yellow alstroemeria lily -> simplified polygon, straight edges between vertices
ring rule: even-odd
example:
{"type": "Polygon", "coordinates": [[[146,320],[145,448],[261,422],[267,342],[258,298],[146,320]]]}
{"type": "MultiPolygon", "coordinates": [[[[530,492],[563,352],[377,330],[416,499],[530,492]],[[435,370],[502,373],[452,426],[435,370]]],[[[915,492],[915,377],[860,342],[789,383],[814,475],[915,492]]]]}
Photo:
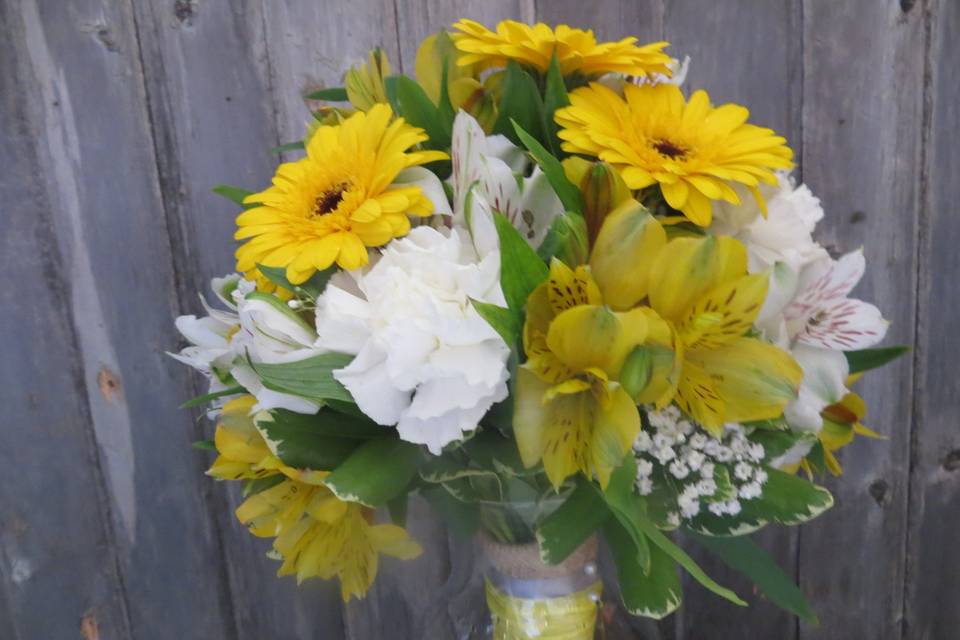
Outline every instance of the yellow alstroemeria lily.
{"type": "MultiPolygon", "coordinates": [[[[821,413],[823,420],[823,427],[818,435],[824,454],[824,462],[827,469],[833,476],[841,476],[843,471],[835,452],[853,442],[857,435],[873,439],[885,439],[886,437],[865,426],[862,422],[867,410],[864,400],[857,393],[849,392],[840,401],[825,408],[821,413]]],[[[813,469],[806,457],[800,464],[810,477],[813,469]]]]}
{"type": "Polygon", "coordinates": [[[674,352],[673,369],[667,359],[660,360],[663,373],[635,400],[664,406],[674,399],[683,411],[715,435],[721,434],[724,423],[769,419],[779,416],[788,402],[795,397],[803,372],[787,352],[747,335],[766,298],[768,275],[747,273],[747,255],[744,245],[729,236],[681,237],[668,241],[661,225],[636,202],[627,202],[608,216],[600,232],[591,257],[592,269],[608,304],[615,309],[628,309],[645,300],[661,322],[650,322],[651,343],[674,352]]]}
{"type": "Polygon", "coordinates": [[[296,575],[298,582],[315,576],[324,579],[339,577],[344,601],[365,595],[376,575],[379,553],[408,560],[417,556],[423,551],[403,528],[392,524],[372,524],[373,511],[359,504],[341,501],[322,483],[329,472],[297,469],[285,464],[272,453],[249,413],[257,399],[245,395],[226,403],[220,415],[214,442],[219,454],[207,474],[225,480],[254,480],[276,477],[279,483],[246,499],[236,510],[237,517],[257,537],[275,537],[272,550],[284,560],[277,575],[296,575]]]}
{"type": "Polygon", "coordinates": [[[596,475],[602,486],[606,485],[613,470],[622,460],[640,429],[640,419],[636,404],[616,380],[627,356],[647,338],[647,320],[644,311],[616,312],[603,305],[600,291],[585,266],[573,270],[554,258],[548,280],[537,288],[528,299],[523,341],[528,360],[518,369],[514,429],[523,462],[529,468],[542,460],[546,474],[556,489],[568,477],[580,470],[588,476],[596,475]]]}
{"type": "Polygon", "coordinates": [[[387,56],[379,47],[369,52],[368,63],[351,68],[345,75],[344,80],[349,102],[356,108],[365,112],[378,103],[389,103],[384,80],[391,74],[391,68],[387,56]]]}
{"type": "Polygon", "coordinates": [[[458,60],[463,54],[457,50],[449,34],[444,31],[426,37],[418,47],[415,63],[416,79],[433,103],[439,105],[441,101],[441,92],[444,72],[446,76],[447,96],[454,112],[462,110],[474,117],[488,134],[492,129],[497,117],[497,107],[500,97],[499,92],[494,90],[499,87],[499,74],[488,74],[482,82],[480,78],[480,68],[476,65],[459,65],[458,60]]]}

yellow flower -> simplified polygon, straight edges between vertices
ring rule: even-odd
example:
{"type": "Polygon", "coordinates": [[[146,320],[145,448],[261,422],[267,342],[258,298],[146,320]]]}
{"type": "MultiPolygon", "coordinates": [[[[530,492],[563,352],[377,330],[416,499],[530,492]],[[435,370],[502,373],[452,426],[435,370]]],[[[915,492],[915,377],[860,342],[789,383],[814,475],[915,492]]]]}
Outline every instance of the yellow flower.
{"type": "Polygon", "coordinates": [[[298,583],[312,577],[327,579],[337,576],[340,580],[343,601],[364,595],[376,577],[379,553],[408,560],[417,557],[423,551],[403,528],[392,524],[372,524],[373,511],[356,503],[342,502],[326,487],[285,480],[280,484],[252,496],[239,506],[235,514],[257,537],[275,537],[272,550],[284,560],[277,575],[295,575],[298,583]]]}
{"type": "MultiPolygon", "coordinates": [[[[843,471],[835,452],[853,442],[857,435],[874,439],[884,439],[886,438],[861,423],[866,414],[866,405],[862,397],[855,393],[849,392],[840,401],[825,408],[821,413],[823,420],[823,427],[818,435],[819,440],[823,450],[825,467],[833,476],[841,476],[843,471]]],[[[813,470],[809,461],[806,457],[800,464],[811,478],[813,470]]]]}
{"type": "MultiPolygon", "coordinates": [[[[674,400],[683,411],[718,437],[725,422],[743,422],[777,418],[796,395],[802,376],[802,370],[788,353],[771,344],[747,336],[765,300],[768,284],[768,274],[747,274],[746,248],[730,236],[729,237],[677,238],[668,242],[652,261],[646,279],[648,304],[671,326],[675,335],[674,349],[681,364],[674,400]]],[[[655,400],[660,407],[670,401],[670,391],[655,400]]]]}
{"type": "Polygon", "coordinates": [[[551,264],[549,280],[540,285],[528,299],[523,341],[528,360],[518,369],[514,421],[514,430],[523,462],[529,468],[541,460],[548,478],[557,489],[568,476],[580,471],[589,477],[595,474],[602,486],[606,485],[613,470],[622,460],[640,429],[639,413],[633,400],[616,381],[624,362],[633,349],[645,341],[647,329],[646,315],[640,310],[618,313],[603,305],[599,289],[585,266],[580,266],[574,271],[555,258],[551,264]]]}
{"type": "Polygon", "coordinates": [[[747,124],[748,109],[733,103],[713,108],[705,91],[696,91],[687,102],[678,87],[668,84],[638,86],[626,84],[623,97],[601,84],[594,83],[570,93],[571,105],[556,112],[556,121],[563,129],[558,133],[565,151],[595,156],[617,167],[629,187],[636,190],[658,184],[667,203],[699,226],[708,226],[712,218],[712,200],[722,200],[735,204],[741,202],[733,186],[739,183],[749,188],[763,210],[766,205],[757,187],[760,182],[776,184],[775,169],[789,169],[792,165],[792,153],[785,140],[769,129],[747,124]]]}
{"type": "Polygon", "coordinates": [[[416,79],[430,99],[436,104],[440,105],[441,89],[444,73],[446,73],[447,96],[454,111],[464,110],[478,120],[486,132],[491,131],[496,120],[498,97],[493,89],[496,83],[492,73],[481,83],[479,65],[471,64],[459,65],[458,61],[462,54],[456,48],[447,32],[441,31],[424,39],[418,48],[415,63],[415,71],[416,79]]]}
{"type": "Polygon", "coordinates": [[[258,264],[286,268],[286,277],[293,284],[302,283],[317,271],[325,269],[335,263],[347,270],[357,269],[368,263],[367,247],[377,247],[406,234],[411,226],[407,215],[426,216],[433,212],[433,204],[418,186],[395,184],[400,173],[404,169],[447,157],[443,152],[407,150],[428,138],[423,131],[407,124],[402,118],[393,119],[389,105],[376,104],[367,111],[354,114],[336,126],[320,126],[308,141],[305,158],[279,166],[271,187],[245,198],[245,203],[258,205],[238,215],[235,240],[247,240],[236,252],[238,270],[254,280],[258,264]]]}
{"type": "Polygon", "coordinates": [[[359,110],[366,111],[378,104],[388,102],[385,84],[385,78],[390,75],[391,69],[386,54],[378,48],[370,52],[368,64],[350,69],[345,75],[345,86],[350,103],[359,110]]]}
{"type": "Polygon", "coordinates": [[[421,554],[421,548],[401,527],[390,524],[372,525],[372,510],[355,503],[343,502],[322,484],[329,472],[297,469],[284,464],[271,451],[256,427],[249,413],[256,401],[253,396],[242,396],[225,404],[216,430],[215,443],[219,455],[207,474],[225,480],[257,480],[274,477],[279,483],[246,499],[237,509],[236,516],[258,537],[275,537],[273,550],[283,561],[277,575],[296,575],[298,582],[311,577],[330,578],[339,576],[343,600],[363,596],[376,577],[378,553],[409,559],[421,554]]]}
{"type": "Polygon", "coordinates": [[[544,74],[549,68],[552,58],[555,53],[564,76],[578,72],[589,77],[611,72],[640,76],[656,73],[669,76],[671,72],[667,65],[672,59],[662,51],[667,45],[666,41],[636,46],[637,39],[632,37],[615,42],[598,43],[591,30],[572,29],[566,25],[559,25],[555,30],[540,22],[532,26],[512,20],[501,21],[494,32],[472,20],[462,19],[452,26],[460,32],[451,35],[457,47],[464,54],[457,62],[461,65],[477,65],[481,68],[503,67],[510,59],[544,74]]]}

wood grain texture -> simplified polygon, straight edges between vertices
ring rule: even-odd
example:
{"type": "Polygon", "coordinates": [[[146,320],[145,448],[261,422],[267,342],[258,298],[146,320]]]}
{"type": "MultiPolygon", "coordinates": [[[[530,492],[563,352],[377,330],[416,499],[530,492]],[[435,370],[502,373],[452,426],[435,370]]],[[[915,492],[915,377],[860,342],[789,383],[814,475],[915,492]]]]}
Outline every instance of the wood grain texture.
{"type": "MultiPolygon", "coordinates": [[[[821,197],[826,215],[819,238],[839,253],[865,247],[867,274],[853,294],[878,304],[891,324],[887,344],[913,342],[916,292],[916,234],[920,199],[924,61],[924,21],[920,4],[904,13],[900,3],[863,1],[835,5],[813,1],[804,3],[804,75],[803,138],[805,182],[821,197]]],[[[835,508],[800,530],[800,581],[823,622],[818,630],[801,626],[800,638],[887,639],[901,636],[911,411],[912,361],[908,357],[868,375],[858,386],[870,407],[866,422],[890,440],[856,442],[841,453],[845,477],[826,483],[836,498],[835,508]]]]}
{"type": "MultiPolygon", "coordinates": [[[[134,3],[163,202],[168,217],[181,308],[186,312],[203,314],[198,292],[210,297],[209,278],[232,272],[236,205],[211,192],[211,186],[224,183],[257,190],[268,184],[280,156],[269,151],[278,144],[277,126],[270,91],[263,17],[259,3],[182,4],[134,3]]],[[[205,482],[217,522],[239,638],[333,636],[343,633],[339,591],[334,583],[314,583],[298,588],[293,578],[277,579],[278,562],[265,557],[270,542],[253,537],[233,514],[241,499],[234,483],[205,482]],[[270,585],[271,598],[263,598],[265,585],[270,585]]],[[[194,416],[210,438],[215,427],[197,410],[194,416]]],[[[212,455],[194,450],[188,455],[206,466],[212,455]]],[[[195,395],[206,392],[206,383],[196,376],[195,395]]],[[[180,367],[179,375],[189,376],[189,369],[180,367]]]]}
{"type": "MultiPolygon", "coordinates": [[[[137,42],[129,5],[91,0],[73,3],[66,12],[60,2],[25,0],[13,3],[12,28],[23,32],[23,76],[31,78],[29,110],[40,168],[39,179],[49,201],[52,228],[62,262],[50,278],[66,289],[65,310],[70,316],[77,341],[73,366],[80,372],[89,410],[83,417],[91,420],[96,443],[96,460],[102,464],[123,588],[129,605],[130,636],[141,638],[216,636],[234,628],[223,568],[205,498],[206,481],[199,460],[186,454],[198,434],[189,415],[177,410],[175,398],[189,394],[188,379],[163,352],[177,341],[169,319],[178,310],[164,212],[159,194],[154,148],[149,126],[137,42]]],[[[42,481],[29,485],[68,495],[75,487],[67,478],[57,489],[42,481]]],[[[82,521],[55,530],[63,539],[73,539],[82,521]]],[[[40,352],[56,359],[56,347],[35,336],[40,352]]],[[[44,384],[36,384],[45,405],[56,397],[44,384]]],[[[35,504],[44,504],[45,493],[29,496],[35,504]]],[[[54,607],[59,599],[45,594],[45,601],[54,607]]],[[[58,594],[70,598],[71,588],[64,587],[58,594]]],[[[63,417],[49,428],[64,428],[63,417]]],[[[73,561],[87,557],[81,551],[73,561]]]]}
{"type": "Polygon", "coordinates": [[[956,411],[960,389],[955,370],[960,357],[960,343],[953,337],[960,307],[954,274],[960,273],[960,218],[956,217],[960,163],[956,134],[960,129],[960,45],[956,37],[960,30],[960,4],[948,0],[931,3],[927,65],[928,81],[926,110],[925,196],[921,213],[919,312],[915,360],[917,371],[914,387],[914,407],[907,558],[904,638],[921,640],[952,637],[960,626],[960,608],[945,605],[949,595],[960,592],[960,558],[955,533],[960,526],[960,437],[956,411]]]}
{"type": "Polygon", "coordinates": [[[12,6],[0,2],[0,36],[9,48],[0,59],[0,190],[4,231],[0,236],[0,267],[15,286],[0,287],[0,330],[6,338],[0,360],[0,383],[4,392],[4,416],[0,433],[0,635],[11,640],[77,637],[82,617],[94,614],[106,638],[129,636],[126,606],[118,574],[110,517],[94,446],[84,382],[77,360],[76,341],[63,278],[63,263],[53,234],[50,203],[38,178],[43,171],[36,153],[28,98],[24,35],[12,6]]]}

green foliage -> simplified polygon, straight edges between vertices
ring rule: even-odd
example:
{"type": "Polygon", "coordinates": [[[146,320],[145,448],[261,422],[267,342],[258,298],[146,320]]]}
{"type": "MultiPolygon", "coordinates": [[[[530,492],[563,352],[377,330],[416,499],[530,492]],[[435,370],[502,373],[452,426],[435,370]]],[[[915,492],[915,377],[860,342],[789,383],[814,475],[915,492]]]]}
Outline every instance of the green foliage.
{"type": "Polygon", "coordinates": [[[788,525],[798,524],[814,518],[833,505],[833,498],[827,490],[797,476],[771,468],[764,467],[769,479],[764,483],[762,495],[754,499],[741,501],[741,511],[735,516],[727,515],[719,516],[703,510],[691,522],[690,528],[704,534],[722,536],[735,536],[750,533],[772,522],[788,525]]]}
{"type": "Polygon", "coordinates": [[[767,598],[776,605],[798,616],[807,622],[815,625],[819,622],[816,615],[800,588],[781,569],[770,555],[745,536],[737,537],[712,537],[688,531],[688,536],[696,540],[724,562],[728,566],[752,580],[767,598]]]}
{"type": "Polygon", "coordinates": [[[493,304],[471,299],[471,303],[478,313],[503,339],[508,346],[513,346],[520,334],[522,328],[519,322],[519,316],[508,309],[493,304]]]}
{"type": "Polygon", "coordinates": [[[396,79],[396,93],[399,104],[400,113],[411,124],[425,130],[430,139],[426,146],[434,149],[445,150],[451,145],[452,119],[443,116],[438,108],[430,99],[420,85],[408,77],[400,75],[396,79]]]}
{"type": "Polygon", "coordinates": [[[308,415],[282,410],[256,415],[255,424],[271,451],[285,464],[298,469],[332,470],[343,462],[365,441],[364,437],[384,437],[389,431],[369,421],[352,418],[328,409],[322,409],[316,415],[308,415]]]}
{"type": "Polygon", "coordinates": [[[279,364],[255,363],[248,360],[250,365],[266,387],[272,390],[298,396],[322,404],[329,399],[353,402],[352,396],[332,375],[333,370],[343,368],[352,361],[353,355],[335,353],[323,353],[303,360],[279,364]]]}
{"type": "Polygon", "coordinates": [[[181,409],[191,408],[206,404],[213,400],[223,397],[244,393],[245,389],[240,386],[235,386],[226,389],[201,395],[193,398],[183,403],[178,407],[181,409]]]}
{"type": "Polygon", "coordinates": [[[553,565],[558,564],[564,560],[596,531],[610,515],[603,501],[597,499],[594,489],[585,481],[581,481],[558,508],[541,522],[536,532],[541,558],[545,563],[553,565]]]}
{"type": "Polygon", "coordinates": [[[270,476],[248,480],[243,484],[242,495],[245,498],[261,492],[273,487],[279,484],[285,480],[287,477],[281,474],[276,474],[270,476]]]}
{"type": "Polygon", "coordinates": [[[375,438],[362,444],[326,478],[326,486],[341,500],[356,502],[372,507],[379,507],[396,497],[407,492],[409,483],[414,477],[422,456],[419,446],[397,439],[389,438],[375,438]]]}
{"type": "Polygon", "coordinates": [[[544,107],[536,81],[514,61],[510,61],[506,68],[502,88],[502,96],[498,110],[498,115],[492,133],[504,135],[516,144],[521,144],[516,128],[518,126],[540,140],[547,140],[544,107]]]}
{"type": "Polygon", "coordinates": [[[522,311],[529,296],[535,288],[549,276],[548,268],[508,219],[499,213],[494,213],[494,220],[500,243],[501,267],[501,284],[509,309],[516,317],[519,326],[522,311]]]}
{"type": "Polygon", "coordinates": [[[319,100],[331,102],[348,102],[347,90],[343,87],[334,87],[332,88],[326,88],[314,91],[306,95],[306,98],[313,100],[319,100]]]}
{"type": "Polygon", "coordinates": [[[282,288],[315,300],[322,294],[329,280],[336,271],[336,267],[331,267],[322,271],[317,271],[305,282],[297,285],[290,283],[286,276],[286,269],[282,267],[274,267],[258,264],[257,268],[270,282],[282,288]]]}
{"type": "Polygon", "coordinates": [[[213,451],[217,451],[214,441],[209,439],[205,440],[200,440],[192,442],[192,447],[199,450],[213,451]]]}
{"type": "Polygon", "coordinates": [[[554,118],[555,111],[570,104],[569,98],[557,57],[554,52],[546,77],[546,82],[544,94],[544,117],[546,125],[546,133],[549,144],[556,155],[560,153],[560,141],[557,135],[558,128],[554,118]]]}
{"type": "Polygon", "coordinates": [[[889,347],[858,350],[845,352],[849,365],[851,374],[861,372],[882,366],[909,352],[911,347],[904,345],[898,345],[889,347]]]}
{"type": "Polygon", "coordinates": [[[248,209],[260,206],[259,203],[244,204],[244,199],[255,192],[238,187],[222,184],[213,187],[212,191],[217,194],[246,209],[248,209]]]}
{"type": "Polygon", "coordinates": [[[567,177],[560,161],[553,155],[517,121],[511,121],[517,137],[540,167],[555,192],[566,210],[582,214],[584,207],[583,198],[580,190],[567,177]]]}
{"type": "Polygon", "coordinates": [[[649,563],[645,570],[636,559],[640,554],[634,539],[618,520],[611,518],[604,524],[604,533],[612,554],[617,569],[618,579],[622,600],[628,612],[634,615],[660,619],[676,610],[681,603],[682,591],[677,566],[673,559],[658,547],[654,546],[648,549],[649,563]]]}
{"type": "Polygon", "coordinates": [[[653,356],[649,347],[639,346],[633,349],[626,359],[620,372],[619,379],[620,384],[631,397],[635,397],[647,387],[653,372],[653,356]]]}
{"type": "Polygon", "coordinates": [[[586,222],[581,214],[569,211],[554,219],[543,241],[537,251],[538,255],[546,262],[555,257],[571,267],[586,263],[589,257],[589,242],[586,222]]]}
{"type": "Polygon", "coordinates": [[[478,505],[458,500],[440,485],[423,488],[420,493],[426,499],[428,503],[443,519],[455,536],[462,539],[466,539],[474,535],[480,524],[480,511],[478,505]]]}
{"type": "Polygon", "coordinates": [[[278,154],[290,151],[301,151],[305,149],[305,145],[304,141],[296,141],[294,142],[286,143],[273,148],[269,151],[272,153],[278,154]]]}

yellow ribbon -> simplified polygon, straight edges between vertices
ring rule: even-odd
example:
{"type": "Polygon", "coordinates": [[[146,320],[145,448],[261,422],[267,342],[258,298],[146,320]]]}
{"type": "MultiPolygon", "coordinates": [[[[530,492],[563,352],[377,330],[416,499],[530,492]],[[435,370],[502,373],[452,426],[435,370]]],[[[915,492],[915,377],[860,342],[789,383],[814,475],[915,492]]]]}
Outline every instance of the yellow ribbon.
{"type": "Polygon", "coordinates": [[[585,589],[565,596],[546,598],[520,598],[508,595],[497,589],[488,578],[485,582],[486,599],[493,621],[493,640],[593,640],[599,601],[603,585],[599,580],[585,589]]]}

